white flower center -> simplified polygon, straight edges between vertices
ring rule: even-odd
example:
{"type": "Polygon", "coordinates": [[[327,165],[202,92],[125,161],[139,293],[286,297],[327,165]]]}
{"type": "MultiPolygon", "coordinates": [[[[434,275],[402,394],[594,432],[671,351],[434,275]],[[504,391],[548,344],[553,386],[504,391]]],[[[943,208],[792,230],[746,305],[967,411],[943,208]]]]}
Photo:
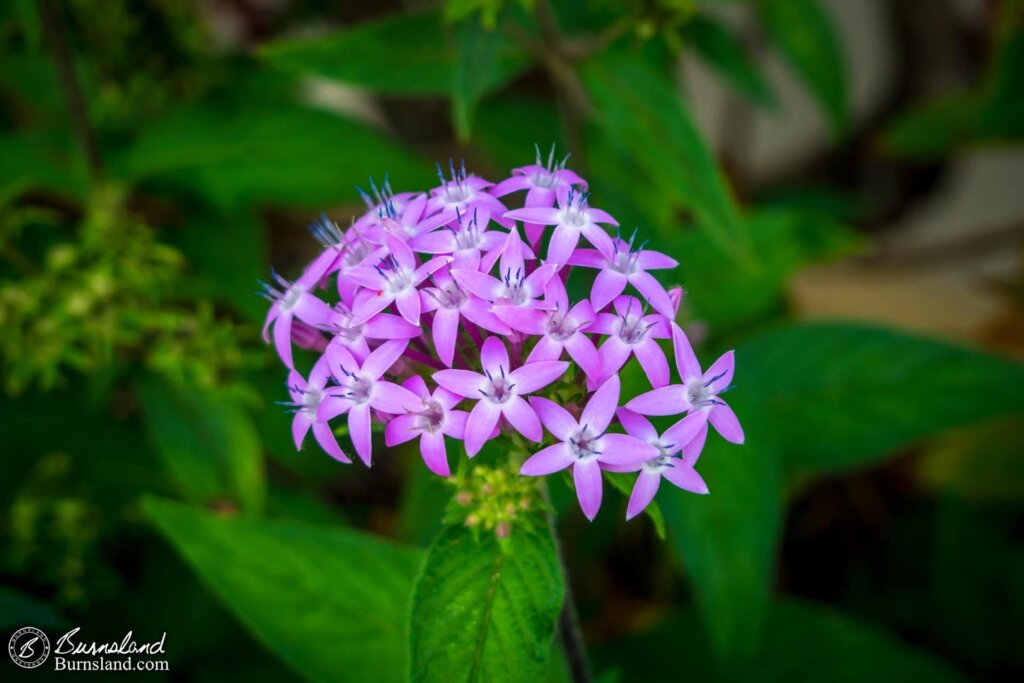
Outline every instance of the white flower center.
{"type": "Polygon", "coordinates": [[[571,434],[567,442],[572,455],[578,459],[589,459],[601,454],[601,442],[600,435],[592,433],[588,426],[585,425],[571,434]]]}
{"type": "Polygon", "coordinates": [[[643,341],[647,335],[651,325],[645,322],[642,317],[627,314],[619,319],[616,332],[621,340],[628,345],[634,345],[643,341]]]}
{"type": "Polygon", "coordinates": [[[500,367],[500,374],[495,375],[485,369],[488,381],[480,391],[489,401],[495,404],[503,404],[509,401],[515,394],[515,384],[506,373],[504,367],[500,367]]]}
{"type": "Polygon", "coordinates": [[[435,399],[423,399],[424,409],[417,414],[416,426],[421,430],[433,434],[442,429],[444,425],[446,415],[443,407],[435,399]]]}

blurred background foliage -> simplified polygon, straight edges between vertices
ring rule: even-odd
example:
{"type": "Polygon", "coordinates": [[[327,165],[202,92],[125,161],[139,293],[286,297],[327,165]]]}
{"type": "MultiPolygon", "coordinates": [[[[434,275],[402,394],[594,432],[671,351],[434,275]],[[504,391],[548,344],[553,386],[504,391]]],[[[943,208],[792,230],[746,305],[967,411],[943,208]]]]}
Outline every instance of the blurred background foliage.
{"type": "MultiPolygon", "coordinates": [[[[705,499],[664,491],[650,517],[624,524],[625,495],[611,498],[593,525],[573,510],[567,485],[551,492],[595,673],[601,681],[704,679],[806,680],[1019,679],[1024,673],[1024,365],[1022,251],[1024,149],[1024,5],[1018,0],[467,0],[349,3],[315,0],[13,0],[0,5],[0,420],[2,428],[0,619],[5,626],[79,627],[104,636],[166,632],[173,677],[180,680],[402,680],[409,667],[405,643],[413,578],[453,491],[426,472],[415,453],[396,450],[371,470],[340,466],[315,449],[292,450],[281,369],[257,337],[265,304],[251,293],[272,265],[291,275],[316,251],[304,228],[322,209],[343,223],[361,211],[356,186],[388,174],[396,191],[430,187],[434,160],[459,159],[488,179],[532,161],[534,144],[573,152],[571,165],[591,181],[595,202],[682,263],[673,277],[688,290],[681,320],[705,352],[737,348],[735,407],[748,432],[742,450],[711,441],[700,465],[713,494],[705,499]]],[[[553,647],[547,679],[566,680],[565,664],[553,647]]]]}

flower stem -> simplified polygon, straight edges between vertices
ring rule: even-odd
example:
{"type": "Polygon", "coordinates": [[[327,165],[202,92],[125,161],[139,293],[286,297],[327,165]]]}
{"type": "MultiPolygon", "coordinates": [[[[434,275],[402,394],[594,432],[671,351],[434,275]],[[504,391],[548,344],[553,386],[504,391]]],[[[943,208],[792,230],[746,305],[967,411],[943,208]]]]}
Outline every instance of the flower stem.
{"type": "MultiPolygon", "coordinates": [[[[558,634],[568,667],[571,680],[575,683],[592,683],[593,679],[571,586],[568,570],[564,557],[561,543],[558,535],[553,513],[549,512],[547,516],[552,537],[565,585],[565,598],[557,629],[558,634]]],[[[550,498],[546,481],[542,485],[542,495],[550,510],[550,498]]]]}
{"type": "Polygon", "coordinates": [[[95,182],[103,177],[103,166],[95,133],[89,120],[86,105],[80,85],[75,72],[73,61],[58,8],[52,0],[37,0],[37,7],[42,30],[51,50],[63,94],[65,99],[75,136],[84,155],[91,180],[95,182]]]}

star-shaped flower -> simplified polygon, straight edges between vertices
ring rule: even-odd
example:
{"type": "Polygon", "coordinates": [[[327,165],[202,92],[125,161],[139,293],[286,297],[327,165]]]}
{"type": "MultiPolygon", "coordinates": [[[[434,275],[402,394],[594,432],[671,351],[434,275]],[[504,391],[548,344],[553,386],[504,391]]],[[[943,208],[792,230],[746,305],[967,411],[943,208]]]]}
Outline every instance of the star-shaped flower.
{"type": "Polygon", "coordinates": [[[468,414],[464,411],[453,409],[463,398],[440,386],[431,394],[423,378],[415,374],[402,384],[418,396],[423,403],[420,409],[395,417],[385,427],[386,446],[391,447],[419,436],[421,453],[425,463],[433,473],[446,477],[451,474],[446,452],[445,435],[458,439],[463,439],[468,414]]]}
{"type": "Polygon", "coordinates": [[[547,262],[562,265],[567,263],[577,245],[580,235],[584,236],[593,246],[611,250],[611,238],[599,224],[603,223],[617,226],[618,222],[604,211],[588,206],[589,193],[576,191],[571,187],[558,190],[558,208],[522,208],[505,213],[505,217],[529,223],[556,226],[549,244],[547,262]]]}

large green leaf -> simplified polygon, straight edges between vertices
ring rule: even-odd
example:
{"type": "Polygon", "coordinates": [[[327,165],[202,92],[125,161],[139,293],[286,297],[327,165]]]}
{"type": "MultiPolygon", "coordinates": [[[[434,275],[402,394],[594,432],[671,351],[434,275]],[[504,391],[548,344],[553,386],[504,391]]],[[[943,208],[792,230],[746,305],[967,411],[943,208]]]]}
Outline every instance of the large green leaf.
{"type": "Polygon", "coordinates": [[[958,681],[963,679],[955,670],[928,653],[875,626],[811,602],[788,599],[773,603],[768,614],[764,641],[758,645],[756,654],[746,661],[716,661],[694,614],[683,613],[645,634],[631,638],[598,652],[598,658],[607,668],[622,673],[621,680],[640,680],[650,683],[674,683],[680,680],[722,681],[745,680],[769,682],[820,681],[859,683],[866,681],[958,681]],[[671,643],[670,653],[665,650],[665,643],[671,643]]]}
{"type": "Polygon", "coordinates": [[[587,62],[580,70],[592,98],[596,114],[603,127],[598,133],[608,136],[647,173],[649,185],[638,178],[633,180],[636,190],[644,193],[647,201],[674,201],[678,207],[693,212],[699,226],[723,249],[731,253],[742,253],[747,244],[747,234],[729,187],[670,81],[634,54],[610,50],[600,57],[587,62]]]}
{"type": "Polygon", "coordinates": [[[740,41],[721,23],[705,15],[701,15],[692,19],[685,25],[683,35],[693,46],[698,54],[712,67],[716,69],[741,93],[756,103],[765,106],[775,106],[775,97],[762,76],[757,66],[740,41]]]}
{"type": "Polygon", "coordinates": [[[698,597],[698,602],[716,650],[727,657],[749,656],[758,642],[770,599],[782,509],[781,486],[777,455],[772,437],[772,425],[765,421],[751,385],[747,368],[738,363],[736,394],[730,394],[730,402],[744,427],[747,442],[740,447],[726,442],[712,430],[697,467],[710,490],[708,497],[691,495],[666,486],[658,497],[666,520],[668,536],[698,597]]]}
{"type": "Polygon", "coordinates": [[[188,390],[150,376],[138,382],[137,390],[151,443],[184,496],[199,503],[230,501],[251,512],[259,512],[264,505],[265,487],[261,440],[251,417],[230,396],[194,388],[188,390]]]}
{"type": "Polygon", "coordinates": [[[974,351],[890,330],[856,325],[832,324],[798,324],[755,336],[737,349],[737,391],[755,391],[761,394],[787,464],[797,468],[836,470],[872,463],[904,445],[950,428],[1024,410],[1024,365],[974,351]]]}
{"type": "Polygon", "coordinates": [[[195,508],[151,498],[144,503],[147,514],[210,589],[264,645],[300,673],[315,681],[359,681],[383,683],[406,679],[406,625],[413,578],[421,557],[419,552],[355,531],[289,522],[274,522],[223,518],[195,508]]]}
{"type": "Polygon", "coordinates": [[[508,538],[501,541],[492,533],[484,532],[477,535],[464,526],[448,526],[431,547],[415,588],[410,636],[412,681],[521,681],[542,679],[555,627],[564,599],[564,584],[560,566],[549,528],[539,516],[532,527],[517,525],[508,538]]]}
{"type": "Polygon", "coordinates": [[[0,587],[0,628],[13,630],[28,624],[43,628],[60,625],[64,619],[48,605],[38,601],[32,597],[13,589],[5,587],[0,587]]]}
{"type": "Polygon", "coordinates": [[[768,34],[827,114],[834,129],[840,132],[846,125],[849,113],[849,88],[841,41],[834,25],[817,0],[760,0],[759,5],[763,24],[768,34]]]}
{"type": "MultiPolygon", "coordinates": [[[[458,58],[437,11],[397,15],[361,24],[349,30],[313,39],[287,39],[274,42],[262,48],[261,56],[273,65],[300,72],[309,73],[386,93],[408,95],[446,95],[450,93],[458,58]]],[[[530,63],[526,53],[499,32],[494,32],[487,37],[493,44],[493,67],[480,74],[479,88],[485,90],[496,87],[524,69],[530,63]]]]}
{"type": "Polygon", "coordinates": [[[112,161],[112,166],[124,177],[178,186],[200,194],[217,204],[236,208],[239,204],[270,203],[318,208],[359,198],[354,186],[365,184],[369,175],[381,177],[388,172],[397,190],[428,185],[433,177],[431,168],[380,133],[363,125],[327,112],[304,107],[285,97],[256,97],[247,93],[229,92],[175,110],[145,129],[134,145],[112,161]]]}
{"type": "MultiPolygon", "coordinates": [[[[465,142],[469,140],[475,111],[481,99],[488,91],[514,76],[522,68],[510,70],[500,61],[503,42],[500,33],[492,29],[487,29],[473,18],[457,25],[454,30],[456,57],[452,74],[451,96],[454,127],[460,141],[465,142]]],[[[525,60],[521,67],[528,66],[525,60]]]]}

